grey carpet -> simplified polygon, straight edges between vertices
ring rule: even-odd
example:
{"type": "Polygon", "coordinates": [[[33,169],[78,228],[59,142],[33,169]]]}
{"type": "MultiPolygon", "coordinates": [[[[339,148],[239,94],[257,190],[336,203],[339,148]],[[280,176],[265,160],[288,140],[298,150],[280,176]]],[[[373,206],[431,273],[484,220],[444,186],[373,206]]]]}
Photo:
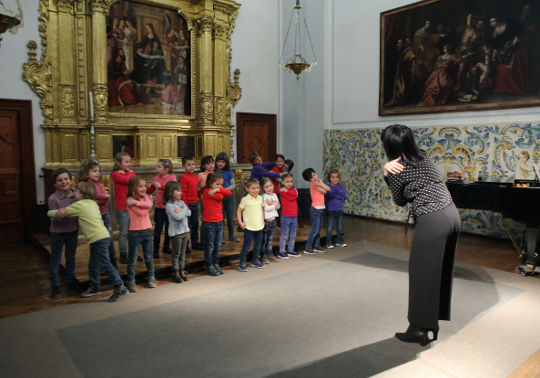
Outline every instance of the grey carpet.
{"type": "MultiPolygon", "coordinates": [[[[392,334],[406,329],[407,295],[408,289],[407,262],[371,253],[366,253],[336,262],[330,262],[314,267],[127,314],[58,330],[59,339],[84,377],[250,377],[273,376],[286,377],[371,376],[412,360],[425,348],[399,342],[392,334]]],[[[464,269],[458,269],[454,281],[453,318],[451,322],[441,322],[440,340],[460,330],[472,320],[521,293],[521,289],[494,283],[488,276],[480,277],[464,269]]],[[[246,274],[257,274],[256,268],[246,274]]]]}

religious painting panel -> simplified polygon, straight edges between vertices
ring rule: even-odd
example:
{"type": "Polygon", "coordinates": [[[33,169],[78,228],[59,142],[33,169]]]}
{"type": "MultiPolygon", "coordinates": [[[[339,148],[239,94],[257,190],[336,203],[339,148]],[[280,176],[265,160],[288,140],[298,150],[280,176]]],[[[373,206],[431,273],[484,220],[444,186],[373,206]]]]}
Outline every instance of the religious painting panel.
{"type": "Polygon", "coordinates": [[[113,135],[113,156],[121,152],[126,152],[133,158],[137,158],[135,153],[135,149],[134,136],[128,135],[113,135]]]}
{"type": "Polygon", "coordinates": [[[540,105],[540,6],[534,2],[517,0],[427,0],[381,13],[379,115],[387,115],[492,109],[540,105]]]}
{"type": "Polygon", "coordinates": [[[195,155],[195,137],[191,136],[178,136],[178,158],[189,157],[194,157],[195,155]]]}
{"type": "Polygon", "coordinates": [[[175,11],[171,9],[129,1],[120,1],[112,4],[107,19],[107,52],[108,104],[110,112],[179,115],[191,115],[191,33],[188,29],[186,20],[175,11]]]}

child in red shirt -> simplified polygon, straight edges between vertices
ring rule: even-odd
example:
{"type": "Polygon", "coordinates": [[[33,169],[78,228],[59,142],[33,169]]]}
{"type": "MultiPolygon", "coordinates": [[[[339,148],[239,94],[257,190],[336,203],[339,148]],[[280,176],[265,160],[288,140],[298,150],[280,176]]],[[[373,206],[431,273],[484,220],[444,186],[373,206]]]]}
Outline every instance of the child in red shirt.
{"type": "Polygon", "coordinates": [[[294,251],[294,247],[296,236],[298,221],[298,207],[297,203],[298,193],[294,186],[294,178],[292,174],[286,173],[282,178],[282,186],[280,190],[281,212],[281,225],[280,250],[278,257],[282,259],[288,259],[289,256],[296,257],[300,257],[301,255],[294,251]],[[288,245],[288,253],[286,250],[286,245],[288,245]]]}
{"type": "Polygon", "coordinates": [[[127,236],[129,228],[129,216],[127,210],[126,203],[128,188],[128,182],[131,177],[135,176],[135,172],[130,169],[131,163],[131,156],[126,152],[120,152],[115,157],[115,161],[112,174],[111,175],[113,183],[115,199],[115,205],[116,215],[119,226],[118,244],[120,255],[120,262],[123,264],[127,264],[127,236]]]}
{"type": "Polygon", "coordinates": [[[220,173],[213,172],[207,175],[206,185],[201,196],[204,209],[202,230],[204,242],[204,251],[207,273],[213,276],[220,275],[224,273],[223,269],[219,266],[219,256],[221,244],[221,240],[223,231],[223,222],[222,201],[224,197],[228,197],[233,194],[230,190],[223,188],[224,179],[220,173]]]}
{"type": "MultiPolygon", "coordinates": [[[[199,213],[198,208],[199,192],[198,188],[199,182],[197,177],[194,173],[195,169],[195,165],[193,157],[183,157],[182,162],[183,168],[185,169],[185,173],[181,176],[180,181],[182,188],[182,195],[181,199],[188,207],[191,212],[188,222],[189,222],[191,246],[193,249],[202,250],[203,248],[199,242],[199,213]]],[[[190,253],[189,245],[185,253],[190,253]]]]}
{"type": "Polygon", "coordinates": [[[164,225],[165,227],[165,234],[163,248],[163,253],[171,253],[170,246],[170,239],[167,231],[169,226],[168,218],[166,212],[165,205],[163,198],[164,190],[167,182],[172,181],[176,182],[177,180],[176,176],[172,174],[173,166],[171,159],[159,159],[157,163],[156,170],[157,174],[152,181],[150,186],[147,190],[147,194],[151,194],[155,191],[155,196],[154,225],[153,248],[153,258],[159,258],[159,251],[161,235],[164,225]]]}

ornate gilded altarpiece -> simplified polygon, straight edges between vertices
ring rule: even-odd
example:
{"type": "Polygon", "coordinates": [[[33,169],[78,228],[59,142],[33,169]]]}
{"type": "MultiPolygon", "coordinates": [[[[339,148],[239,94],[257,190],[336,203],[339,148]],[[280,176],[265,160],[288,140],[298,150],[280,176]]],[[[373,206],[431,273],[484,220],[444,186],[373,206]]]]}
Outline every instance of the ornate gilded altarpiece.
{"type": "Polygon", "coordinates": [[[32,40],[28,45],[29,60],[24,65],[24,78],[41,99],[41,107],[45,120],[42,126],[46,137],[46,170],[60,167],[75,168],[90,155],[90,130],[93,118],[95,133],[95,151],[101,164],[107,168],[113,165],[114,153],[125,146],[133,153],[132,160],[135,166],[153,166],[159,158],[169,158],[179,164],[187,143],[197,160],[204,155],[213,155],[231,149],[231,110],[240,99],[239,70],[235,70],[233,82],[230,77],[231,47],[231,35],[240,5],[230,0],[148,0],[126,1],[102,0],[39,0],[39,31],[41,39],[41,57],[38,61],[38,44],[32,40]]]}

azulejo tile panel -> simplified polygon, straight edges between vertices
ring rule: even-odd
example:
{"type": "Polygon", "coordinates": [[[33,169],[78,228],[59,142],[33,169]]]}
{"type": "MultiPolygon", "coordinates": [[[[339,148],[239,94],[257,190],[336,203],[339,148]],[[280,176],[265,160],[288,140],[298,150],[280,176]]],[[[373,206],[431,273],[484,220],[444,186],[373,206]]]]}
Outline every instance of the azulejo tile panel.
{"type": "MultiPolygon", "coordinates": [[[[428,154],[445,178],[447,172],[459,171],[464,173],[465,180],[472,182],[480,179],[498,181],[512,181],[522,162],[520,155],[524,150],[537,165],[540,160],[540,124],[497,124],[465,126],[445,126],[413,128],[417,142],[428,154]]],[[[369,128],[367,129],[325,130],[324,137],[324,166],[325,176],[332,167],[339,169],[342,181],[346,188],[348,195],[344,209],[345,213],[396,221],[405,221],[407,216],[407,208],[400,208],[393,203],[391,194],[383,179],[382,168],[387,159],[380,140],[381,128],[369,128]]],[[[500,214],[481,210],[460,209],[463,231],[479,234],[507,238],[506,229],[520,227],[513,222],[505,221],[505,228],[500,214]]]]}

